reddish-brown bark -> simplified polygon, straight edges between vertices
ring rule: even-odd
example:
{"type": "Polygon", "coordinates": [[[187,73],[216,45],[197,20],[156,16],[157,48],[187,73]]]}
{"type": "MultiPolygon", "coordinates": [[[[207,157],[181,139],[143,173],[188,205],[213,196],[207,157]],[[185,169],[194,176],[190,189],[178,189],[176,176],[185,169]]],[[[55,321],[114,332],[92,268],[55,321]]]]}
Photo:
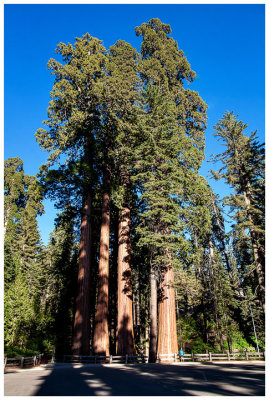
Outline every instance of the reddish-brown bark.
{"type": "Polygon", "coordinates": [[[100,257],[99,262],[98,285],[98,291],[96,308],[95,325],[93,344],[93,350],[95,354],[104,355],[109,355],[109,345],[108,322],[108,301],[109,267],[109,245],[110,223],[110,194],[109,196],[110,174],[107,168],[104,172],[103,186],[105,190],[103,194],[102,203],[102,216],[100,238],[100,257]]]}
{"type": "MultiPolygon", "coordinates": [[[[164,269],[162,273],[162,281],[160,285],[160,291],[161,293],[159,303],[159,313],[158,336],[158,354],[171,354],[178,353],[177,333],[176,322],[175,299],[174,286],[173,288],[174,278],[172,266],[168,264],[164,269]]],[[[172,356],[170,360],[173,360],[172,356]]]]}
{"type": "Polygon", "coordinates": [[[123,355],[127,354],[130,355],[135,353],[134,344],[133,325],[132,308],[132,293],[131,278],[130,255],[130,209],[126,206],[121,210],[119,218],[118,245],[118,307],[117,330],[117,334],[116,351],[118,355],[123,355]]]}
{"type": "Polygon", "coordinates": [[[76,300],[76,308],[74,324],[73,344],[72,349],[74,354],[89,354],[89,348],[90,324],[89,316],[90,278],[91,248],[91,206],[92,208],[91,199],[91,195],[87,194],[83,201],[81,224],[81,234],[79,255],[78,278],[78,294],[76,300]]]}

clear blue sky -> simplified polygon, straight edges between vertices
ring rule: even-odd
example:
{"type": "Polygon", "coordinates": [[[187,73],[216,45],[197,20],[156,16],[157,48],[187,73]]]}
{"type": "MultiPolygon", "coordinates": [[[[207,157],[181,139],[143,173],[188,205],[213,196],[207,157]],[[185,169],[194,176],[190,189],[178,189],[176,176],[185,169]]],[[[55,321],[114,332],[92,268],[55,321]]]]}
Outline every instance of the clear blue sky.
{"type": "MultiPolygon", "coordinates": [[[[208,105],[208,128],[206,132],[206,158],[223,150],[212,135],[214,125],[228,109],[236,112],[243,121],[249,125],[249,132],[257,129],[261,141],[264,141],[265,123],[265,14],[264,5],[196,5],[192,4],[186,5],[145,5],[112,5],[108,4],[100,5],[17,5],[5,5],[4,14],[4,52],[5,160],[9,157],[20,157],[24,162],[24,166],[26,174],[36,174],[40,165],[46,161],[47,153],[40,150],[35,140],[34,134],[47,116],[46,112],[49,100],[49,93],[53,85],[53,80],[46,66],[48,59],[55,56],[54,51],[59,42],[74,42],[74,37],[79,37],[88,32],[93,36],[103,40],[107,48],[119,39],[127,41],[139,50],[141,39],[136,37],[134,28],[152,18],[158,17],[163,22],[171,25],[173,38],[177,41],[197,75],[197,80],[189,87],[198,92],[208,105]]],[[[38,219],[43,242],[47,243],[49,233],[53,228],[55,213],[52,206],[46,201],[46,215],[38,219]]],[[[216,192],[223,196],[226,191],[222,184],[210,181],[216,192]]],[[[206,177],[210,168],[214,167],[205,161],[200,172],[206,177]]]]}

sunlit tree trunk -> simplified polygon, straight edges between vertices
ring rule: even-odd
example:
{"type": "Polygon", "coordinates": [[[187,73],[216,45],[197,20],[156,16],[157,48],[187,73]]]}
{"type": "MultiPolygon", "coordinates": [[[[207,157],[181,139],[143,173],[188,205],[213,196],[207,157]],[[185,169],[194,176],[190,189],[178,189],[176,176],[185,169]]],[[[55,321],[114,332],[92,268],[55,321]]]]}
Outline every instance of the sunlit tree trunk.
{"type": "MultiPolygon", "coordinates": [[[[163,269],[162,274],[162,280],[160,286],[159,312],[158,335],[158,354],[171,354],[178,353],[177,333],[176,322],[175,297],[174,286],[174,276],[172,267],[171,263],[167,263],[167,266],[163,269]]],[[[171,259],[171,255],[167,251],[167,260],[171,259]]]]}
{"type": "Polygon", "coordinates": [[[108,295],[109,273],[109,245],[110,223],[110,197],[109,193],[110,179],[110,171],[105,167],[103,181],[104,191],[102,199],[102,217],[101,221],[100,244],[99,273],[98,271],[98,289],[95,322],[95,326],[93,344],[93,350],[95,354],[105,355],[109,355],[109,345],[108,322],[108,295]]]}
{"type": "Polygon", "coordinates": [[[134,318],[134,324],[136,331],[135,342],[137,342],[140,344],[142,344],[142,332],[141,319],[140,300],[140,286],[139,275],[139,271],[136,272],[135,285],[136,294],[134,312],[135,313],[134,318]]]}
{"type": "Polygon", "coordinates": [[[118,247],[118,212],[116,208],[113,214],[113,209],[111,209],[111,239],[112,243],[111,256],[110,270],[109,277],[109,329],[110,339],[110,350],[111,354],[116,354],[116,347],[117,325],[117,269],[118,247]]]}

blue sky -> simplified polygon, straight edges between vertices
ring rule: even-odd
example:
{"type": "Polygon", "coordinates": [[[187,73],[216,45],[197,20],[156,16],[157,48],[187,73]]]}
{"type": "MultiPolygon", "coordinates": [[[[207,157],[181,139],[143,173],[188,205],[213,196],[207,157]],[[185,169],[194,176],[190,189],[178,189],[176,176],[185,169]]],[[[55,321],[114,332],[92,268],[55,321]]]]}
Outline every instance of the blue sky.
{"type": "MultiPolygon", "coordinates": [[[[59,5],[53,4],[21,5],[9,4],[4,7],[4,128],[5,152],[4,157],[20,157],[24,162],[24,169],[27,174],[36,174],[40,165],[46,161],[47,153],[41,150],[35,140],[34,134],[46,117],[50,91],[53,85],[53,80],[46,66],[49,59],[55,57],[54,49],[59,42],[74,42],[74,37],[79,37],[88,32],[93,36],[103,40],[106,49],[120,39],[127,41],[139,50],[142,39],[135,36],[134,28],[152,18],[158,17],[163,22],[171,25],[173,37],[184,52],[193,69],[197,74],[197,79],[189,88],[197,91],[208,105],[208,128],[206,132],[206,160],[212,153],[216,154],[224,150],[212,135],[213,127],[227,110],[233,110],[249,126],[248,131],[258,130],[260,141],[264,141],[265,129],[265,27],[264,4],[242,5],[229,4],[219,5],[169,4],[165,5],[155,4],[111,5],[113,4],[59,5]]],[[[52,230],[55,213],[51,204],[45,201],[46,214],[38,219],[43,242],[47,243],[49,234],[52,230]]],[[[211,181],[212,188],[222,196],[228,192],[221,182],[211,181]]],[[[207,177],[209,169],[215,167],[204,161],[200,174],[207,177]]]]}

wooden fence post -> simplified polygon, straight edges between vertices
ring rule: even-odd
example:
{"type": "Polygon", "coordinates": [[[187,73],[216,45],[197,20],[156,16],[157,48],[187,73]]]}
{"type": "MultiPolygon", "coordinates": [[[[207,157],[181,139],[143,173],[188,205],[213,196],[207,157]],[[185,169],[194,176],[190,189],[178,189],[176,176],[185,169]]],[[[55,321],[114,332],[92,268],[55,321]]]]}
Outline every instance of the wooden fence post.
{"type": "Polygon", "coordinates": [[[125,364],[128,364],[128,355],[125,355],[125,364]]]}
{"type": "Polygon", "coordinates": [[[175,364],[177,360],[177,355],[178,354],[174,353],[174,360],[175,364]]]}
{"type": "Polygon", "coordinates": [[[34,356],[33,359],[33,364],[35,367],[36,363],[36,356],[34,356]]]}
{"type": "Polygon", "coordinates": [[[161,362],[161,358],[159,353],[158,355],[158,360],[160,364],[161,362]]]}
{"type": "Polygon", "coordinates": [[[230,353],[228,349],[227,356],[228,361],[230,361],[230,353]]]}
{"type": "Polygon", "coordinates": [[[248,360],[248,352],[247,351],[245,352],[246,360],[248,360]]]}
{"type": "Polygon", "coordinates": [[[212,353],[211,352],[207,353],[209,354],[209,361],[212,361],[212,353]]]}
{"type": "Polygon", "coordinates": [[[24,358],[25,357],[21,357],[21,368],[23,368],[24,358]]]}
{"type": "Polygon", "coordinates": [[[192,354],[192,361],[194,361],[194,353],[190,353],[192,354]]]}
{"type": "Polygon", "coordinates": [[[7,362],[7,357],[5,357],[4,361],[4,365],[6,368],[7,362]]]}

